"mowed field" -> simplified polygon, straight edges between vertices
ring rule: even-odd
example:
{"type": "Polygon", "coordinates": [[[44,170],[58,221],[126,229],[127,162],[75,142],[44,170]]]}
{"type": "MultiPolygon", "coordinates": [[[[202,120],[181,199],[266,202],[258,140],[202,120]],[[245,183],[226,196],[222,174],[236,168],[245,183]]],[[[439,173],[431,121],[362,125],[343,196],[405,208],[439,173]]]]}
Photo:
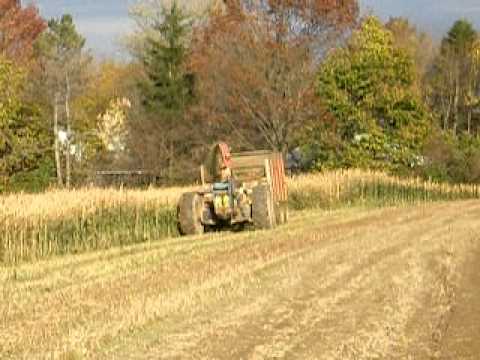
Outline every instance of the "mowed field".
{"type": "Polygon", "coordinates": [[[329,211],[313,210],[295,212],[289,224],[270,231],[207,234],[201,237],[176,238],[78,255],[68,255],[16,266],[0,268],[0,358],[131,359],[478,359],[480,349],[480,200],[471,200],[374,209],[356,208],[329,211]]]}

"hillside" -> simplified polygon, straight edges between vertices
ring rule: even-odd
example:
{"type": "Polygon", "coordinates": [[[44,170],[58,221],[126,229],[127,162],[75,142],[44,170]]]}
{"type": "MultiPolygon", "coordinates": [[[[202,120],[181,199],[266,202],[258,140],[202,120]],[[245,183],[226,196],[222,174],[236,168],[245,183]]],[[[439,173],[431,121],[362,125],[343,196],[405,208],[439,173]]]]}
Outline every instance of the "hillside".
{"type": "Polygon", "coordinates": [[[290,224],[270,232],[222,233],[196,238],[173,239],[79,255],[69,255],[39,262],[0,269],[2,288],[0,342],[2,358],[82,358],[249,359],[283,358],[288,359],[446,358],[473,359],[480,351],[474,335],[480,332],[478,279],[480,259],[480,204],[477,200],[379,209],[296,212],[290,224]]]}

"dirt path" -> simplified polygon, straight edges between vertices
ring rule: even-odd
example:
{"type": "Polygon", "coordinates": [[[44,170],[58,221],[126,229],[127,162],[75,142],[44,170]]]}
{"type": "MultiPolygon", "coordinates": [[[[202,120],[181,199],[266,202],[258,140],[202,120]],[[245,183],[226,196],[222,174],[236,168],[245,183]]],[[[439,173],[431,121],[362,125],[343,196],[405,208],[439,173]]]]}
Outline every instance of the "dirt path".
{"type": "Polygon", "coordinates": [[[14,358],[229,359],[476,359],[480,349],[480,266],[480,202],[461,202],[415,207],[363,211],[348,210],[331,213],[304,213],[294,216],[292,223],[275,231],[237,234],[217,234],[206,237],[174,240],[102,253],[63,258],[31,266],[0,271],[3,287],[3,298],[0,307],[0,358],[14,358]]]}
{"type": "Polygon", "coordinates": [[[447,322],[446,327],[444,340],[440,346],[442,358],[447,359],[478,359],[480,356],[480,250],[477,246],[461,271],[463,278],[457,286],[456,293],[455,305],[447,322]]]}

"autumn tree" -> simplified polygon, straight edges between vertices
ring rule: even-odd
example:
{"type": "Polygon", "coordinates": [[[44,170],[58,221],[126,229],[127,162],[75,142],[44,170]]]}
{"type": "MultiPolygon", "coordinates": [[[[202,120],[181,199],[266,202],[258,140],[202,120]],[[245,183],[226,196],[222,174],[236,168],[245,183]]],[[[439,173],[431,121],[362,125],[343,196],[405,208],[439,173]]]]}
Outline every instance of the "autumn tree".
{"type": "Polygon", "coordinates": [[[274,31],[275,40],[278,42],[302,41],[306,39],[313,40],[320,40],[324,42],[333,34],[350,27],[356,20],[358,13],[358,3],[353,0],[325,0],[303,1],[279,0],[257,1],[252,1],[254,2],[238,0],[239,5],[244,11],[251,12],[255,15],[259,15],[266,18],[270,29],[274,31]]]}
{"type": "Polygon", "coordinates": [[[19,90],[21,82],[21,73],[9,62],[2,58],[0,60],[0,87],[1,91],[0,116],[0,175],[3,179],[3,188],[14,171],[18,169],[17,146],[18,137],[14,135],[15,122],[19,115],[21,105],[19,101],[19,90]]]}
{"type": "Polygon", "coordinates": [[[227,139],[241,148],[270,148],[286,153],[293,140],[294,132],[306,121],[319,115],[317,101],[313,91],[314,68],[322,54],[333,45],[333,40],[355,22],[358,9],[355,1],[271,1],[228,1],[224,12],[212,16],[208,25],[199,31],[192,58],[192,67],[198,76],[197,87],[200,98],[199,107],[207,124],[219,138],[227,139]]]}
{"type": "Polygon", "coordinates": [[[317,107],[313,105],[315,101],[312,90],[312,61],[308,48],[301,46],[284,47],[277,44],[269,35],[268,31],[253,19],[244,20],[241,37],[233,32],[224,32],[208,48],[208,55],[202,64],[198,63],[198,90],[202,95],[201,104],[205,110],[204,117],[210,117],[210,122],[215,116],[218,135],[229,140],[233,145],[248,148],[266,147],[286,153],[292,133],[305,119],[315,116],[317,107]]]}
{"type": "Polygon", "coordinates": [[[46,23],[40,16],[36,7],[32,5],[22,8],[19,0],[0,0],[0,52],[3,56],[16,61],[26,61],[31,57],[34,42],[46,27],[46,23]]]}
{"type": "MultiPolygon", "coordinates": [[[[339,141],[337,148],[329,149],[322,148],[321,143],[319,147],[322,151],[333,152],[337,158],[334,165],[344,167],[361,167],[394,170],[403,170],[418,165],[430,124],[430,117],[421,99],[412,89],[415,84],[415,73],[412,59],[407,52],[394,46],[392,33],[386,30],[377,18],[371,17],[366,19],[360,29],[354,32],[346,47],[337,49],[329,55],[328,61],[319,69],[316,86],[317,94],[323,99],[331,116],[335,119],[334,131],[339,141]]],[[[318,133],[312,132],[311,136],[312,142],[320,140],[318,133]]],[[[323,168],[325,164],[318,162],[317,167],[323,168]]]]}
{"type": "Polygon", "coordinates": [[[72,99],[84,90],[84,83],[85,69],[91,58],[84,52],[85,40],[77,31],[71,15],[64,15],[59,19],[51,19],[48,23],[48,28],[42,35],[37,44],[37,54],[40,64],[39,81],[48,97],[51,105],[53,116],[53,131],[55,142],[55,159],[58,185],[70,187],[72,180],[72,166],[73,138],[74,134],[72,110],[72,99]],[[59,138],[60,130],[65,134],[64,152],[65,156],[65,178],[62,170],[61,147],[59,138]],[[61,129],[60,118],[63,114],[63,129],[61,129]]]}
{"type": "MultiPolygon", "coordinates": [[[[0,192],[15,187],[15,183],[22,174],[28,174],[32,176],[30,172],[42,166],[49,155],[49,140],[44,128],[41,123],[36,105],[25,102],[23,98],[24,85],[26,76],[24,71],[17,67],[10,61],[0,57],[0,181],[0,192]]],[[[29,179],[30,185],[42,179],[29,179]]],[[[39,172],[36,176],[42,176],[39,172]]]]}
{"type": "Polygon", "coordinates": [[[440,51],[434,62],[434,67],[430,75],[430,86],[432,90],[431,103],[433,107],[440,114],[442,129],[450,130],[455,134],[462,132],[472,133],[473,129],[472,118],[474,109],[479,105],[478,93],[480,89],[478,80],[480,67],[480,45],[477,33],[470,22],[464,20],[459,20],[452,27],[442,41],[440,51]]]}
{"type": "Polygon", "coordinates": [[[75,123],[76,143],[80,143],[83,150],[79,166],[86,172],[96,169],[106,170],[112,167],[123,168],[127,165],[123,162],[127,154],[125,150],[126,144],[125,135],[128,118],[137,118],[137,109],[125,105],[133,102],[138,105],[138,82],[141,72],[141,66],[134,63],[123,63],[109,60],[94,64],[88,68],[90,76],[86,78],[84,91],[75,98],[72,105],[72,110],[75,115],[75,123]],[[121,146],[110,147],[106,139],[112,138],[114,132],[122,133],[122,142],[121,146]]]}
{"type": "Polygon", "coordinates": [[[389,19],[385,26],[393,35],[394,46],[395,46],[407,52],[414,62],[416,73],[417,87],[425,96],[428,91],[425,83],[427,75],[431,69],[436,53],[436,48],[432,39],[427,33],[418,30],[407,18],[398,17],[394,17],[389,19]]]}

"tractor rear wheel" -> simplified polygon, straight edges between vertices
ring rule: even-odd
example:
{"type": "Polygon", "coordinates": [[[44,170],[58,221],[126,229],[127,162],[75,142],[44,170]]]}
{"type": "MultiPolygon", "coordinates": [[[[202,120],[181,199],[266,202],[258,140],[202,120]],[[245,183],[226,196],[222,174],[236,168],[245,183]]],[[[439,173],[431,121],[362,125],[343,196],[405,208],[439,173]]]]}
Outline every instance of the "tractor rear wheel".
{"type": "Polygon", "coordinates": [[[276,226],[275,207],[272,194],[269,185],[259,185],[253,188],[252,199],[252,216],[254,225],[256,229],[271,229],[276,226]]]}
{"type": "Polygon", "coordinates": [[[179,232],[183,235],[196,235],[203,234],[205,230],[201,220],[203,206],[203,202],[201,197],[199,194],[192,192],[188,193],[184,193],[181,197],[178,203],[177,211],[177,215],[179,232]]]}

